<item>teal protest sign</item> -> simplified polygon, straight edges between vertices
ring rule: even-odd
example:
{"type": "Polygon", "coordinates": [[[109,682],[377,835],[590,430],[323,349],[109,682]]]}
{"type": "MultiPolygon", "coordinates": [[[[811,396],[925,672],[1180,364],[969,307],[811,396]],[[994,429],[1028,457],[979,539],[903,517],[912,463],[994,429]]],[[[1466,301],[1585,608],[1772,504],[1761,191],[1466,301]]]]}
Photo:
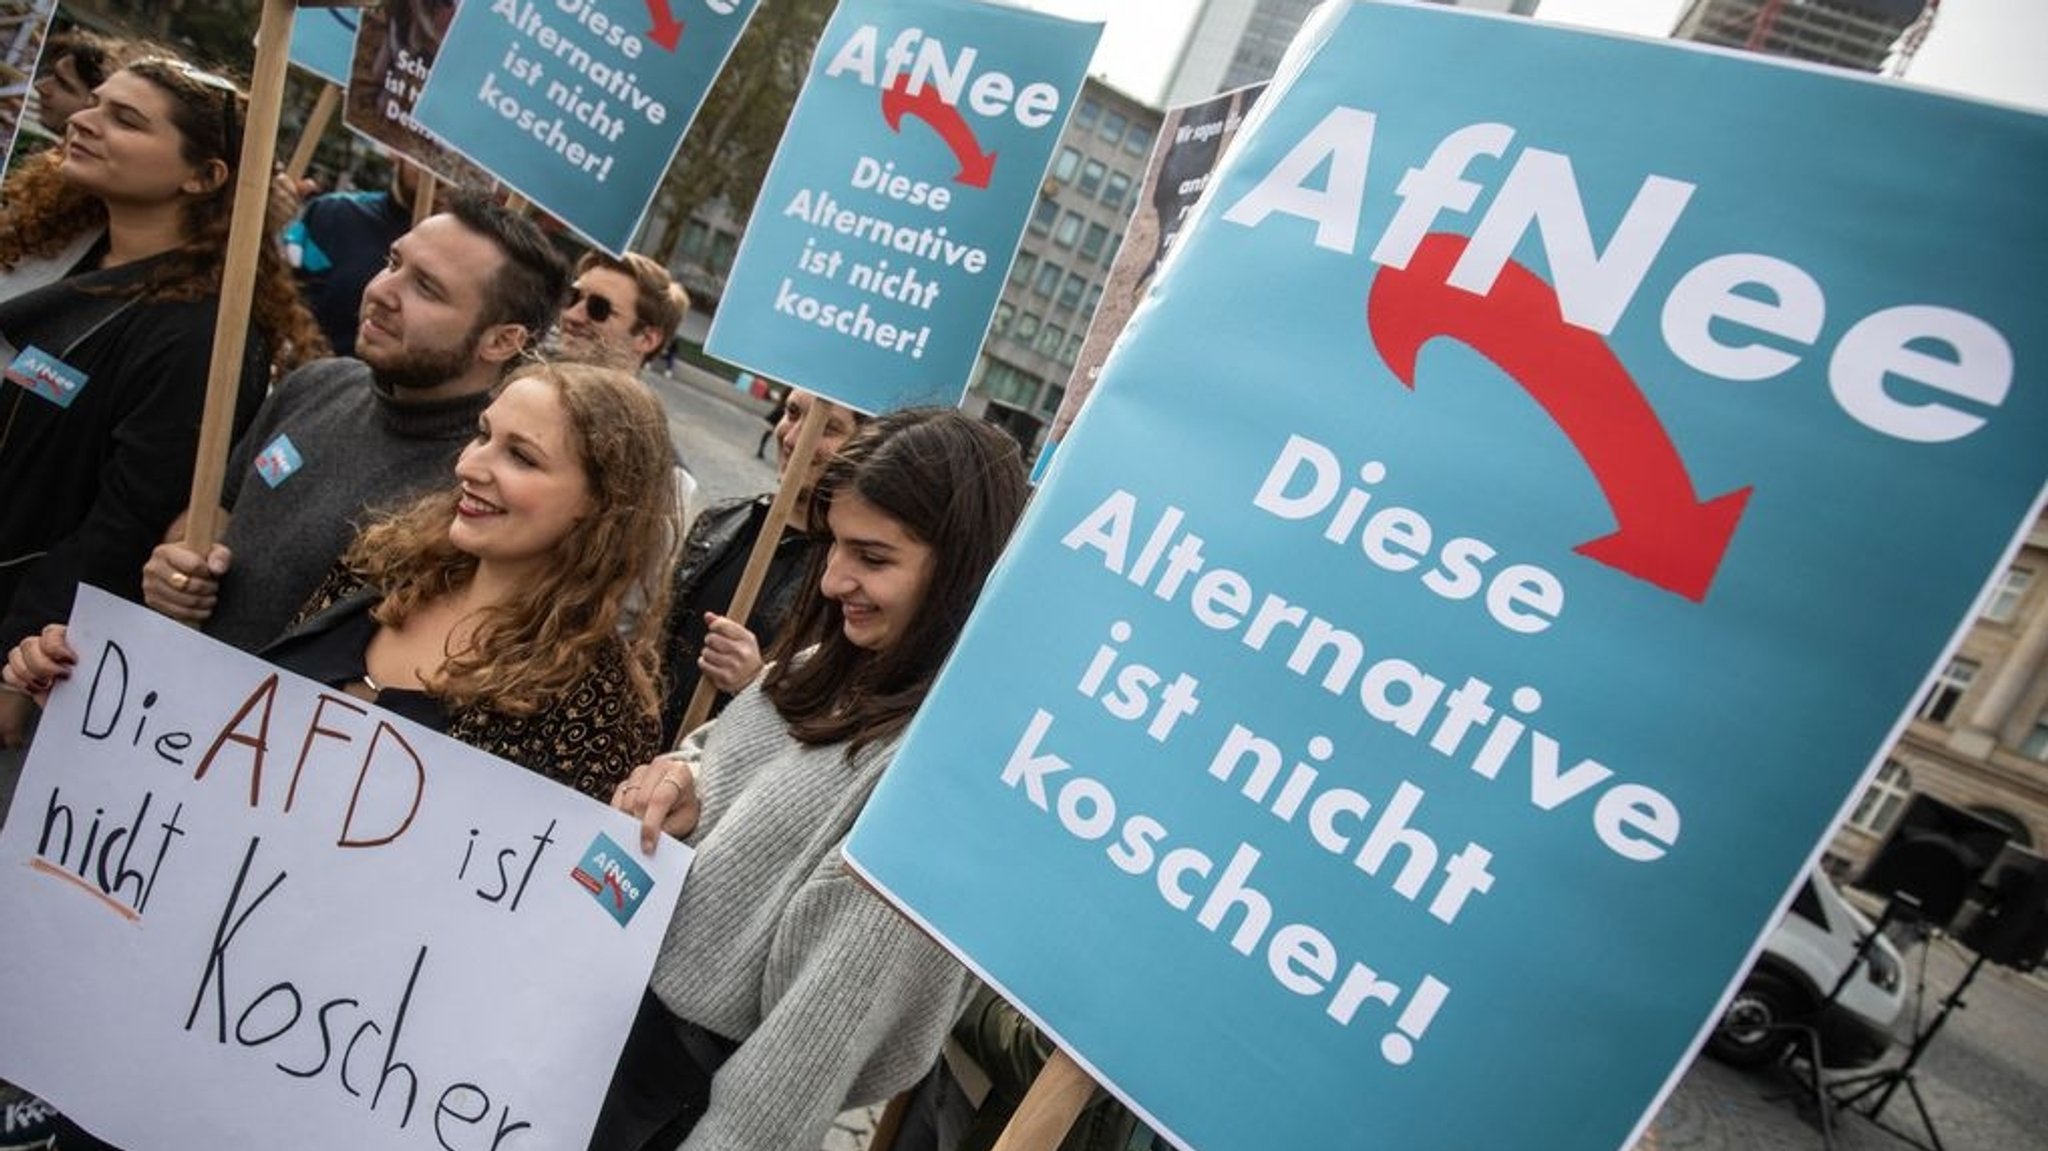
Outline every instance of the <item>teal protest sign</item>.
{"type": "Polygon", "coordinates": [[[992,5],[924,0],[846,0],[829,23],[741,244],[706,344],[709,353],[762,375],[792,382],[865,412],[959,401],[1044,170],[1100,33],[1100,27],[992,5]]]}
{"type": "Polygon", "coordinates": [[[706,93],[757,4],[753,0],[469,0],[457,12],[413,112],[417,124],[582,235],[616,255],[626,250],[706,93]]]}
{"type": "Polygon", "coordinates": [[[2042,498],[2048,423],[2044,286],[2012,252],[2048,251],[2048,118],[1755,59],[1413,6],[1335,6],[1252,116],[1117,348],[944,674],[847,847],[853,863],[1182,1145],[1212,1151],[1300,1146],[1465,1150],[1499,1144],[1584,1148],[1625,1147],[1696,1044],[1774,910],[1919,693],[2042,498]]]}
{"type": "Polygon", "coordinates": [[[339,87],[347,85],[361,13],[356,9],[335,7],[301,7],[293,24],[289,53],[291,64],[339,87]]]}

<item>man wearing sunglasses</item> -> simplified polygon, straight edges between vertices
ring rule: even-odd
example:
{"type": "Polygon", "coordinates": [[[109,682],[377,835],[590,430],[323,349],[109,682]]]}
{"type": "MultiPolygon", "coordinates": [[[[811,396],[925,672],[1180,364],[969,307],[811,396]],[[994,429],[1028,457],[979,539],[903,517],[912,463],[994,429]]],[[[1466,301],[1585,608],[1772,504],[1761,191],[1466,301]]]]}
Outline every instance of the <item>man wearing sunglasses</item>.
{"type": "MultiPolygon", "coordinates": [[[[547,349],[554,358],[615,368],[637,376],[672,341],[689,307],[688,295],[658,262],[634,252],[617,258],[595,249],[579,259],[568,299],[558,318],[547,349]]],[[[691,517],[698,484],[678,454],[676,469],[678,493],[686,525],[691,517]]]]}
{"type": "Polygon", "coordinates": [[[619,259],[600,251],[591,251],[578,262],[569,298],[557,321],[552,350],[559,358],[616,368],[637,374],[673,337],[689,307],[688,296],[657,262],[633,252],[619,259]]]}

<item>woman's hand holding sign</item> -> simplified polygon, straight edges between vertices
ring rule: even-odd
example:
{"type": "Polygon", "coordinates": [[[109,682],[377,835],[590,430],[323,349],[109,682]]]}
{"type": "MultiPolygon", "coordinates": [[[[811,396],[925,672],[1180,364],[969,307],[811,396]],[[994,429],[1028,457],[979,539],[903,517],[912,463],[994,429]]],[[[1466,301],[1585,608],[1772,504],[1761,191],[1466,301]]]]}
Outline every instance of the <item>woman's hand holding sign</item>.
{"type": "Polygon", "coordinates": [[[57,681],[68,678],[71,668],[76,662],[76,654],[67,643],[65,624],[51,624],[25,638],[8,654],[5,668],[0,674],[5,683],[29,696],[39,707],[46,704],[49,693],[57,681]]]}
{"type": "Polygon", "coordinates": [[[641,845],[643,852],[653,854],[662,832],[678,838],[688,835],[696,828],[700,812],[692,763],[668,754],[638,767],[614,793],[611,803],[614,808],[639,818],[642,824],[641,845]]]}

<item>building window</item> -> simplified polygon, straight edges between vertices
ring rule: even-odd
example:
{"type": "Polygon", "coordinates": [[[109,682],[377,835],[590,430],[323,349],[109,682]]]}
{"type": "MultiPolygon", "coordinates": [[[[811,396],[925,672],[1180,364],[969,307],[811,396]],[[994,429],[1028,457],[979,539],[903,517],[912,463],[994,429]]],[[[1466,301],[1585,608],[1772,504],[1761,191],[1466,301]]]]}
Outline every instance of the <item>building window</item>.
{"type": "Polygon", "coordinates": [[[1064,271],[1061,266],[1050,261],[1045,261],[1040,266],[1031,290],[1035,295],[1048,298],[1052,297],[1061,281],[1064,271]]]}
{"type": "Polygon", "coordinates": [[[2032,729],[2022,740],[2019,749],[2022,755],[2041,761],[2048,761],[2048,711],[2044,711],[2037,719],[2032,729]]]}
{"type": "Polygon", "coordinates": [[[1113,263],[1117,251],[1121,244],[1123,237],[1122,233],[1117,233],[1112,238],[1103,258],[1103,264],[1107,266],[1113,263]]]}
{"type": "Polygon", "coordinates": [[[1066,330],[1058,324],[1046,324],[1040,331],[1033,345],[1035,350],[1048,357],[1055,356],[1066,336],[1066,330]]]}
{"type": "Polygon", "coordinates": [[[1037,314],[1027,311],[1022,314],[1015,323],[1012,334],[1014,340],[1019,343],[1028,345],[1036,335],[1042,322],[1037,314]]]}
{"type": "Polygon", "coordinates": [[[1000,337],[1008,332],[1014,321],[1016,313],[1015,308],[1007,302],[998,302],[991,325],[991,336],[1000,337]]]}
{"type": "Polygon", "coordinates": [[[1123,148],[1126,153],[1138,156],[1145,155],[1151,147],[1153,136],[1152,130],[1142,125],[1133,124],[1123,139],[1123,148]]]}
{"type": "Polygon", "coordinates": [[[1897,760],[1888,759],[1859,800],[1849,819],[1851,825],[1881,837],[1889,832],[1911,793],[1911,776],[1897,760]]]}
{"type": "Polygon", "coordinates": [[[1092,315],[1099,304],[1103,290],[1101,284],[1091,284],[1085,294],[1081,310],[1086,314],[1092,315]]]}
{"type": "Polygon", "coordinates": [[[1938,723],[1946,723],[1980,668],[1977,662],[1958,657],[1950,661],[1920,706],[1918,717],[1938,723]]]}
{"type": "Polygon", "coordinates": [[[1076,212],[1066,212],[1062,216],[1053,234],[1052,243],[1063,248],[1070,248],[1074,246],[1081,232],[1083,220],[1076,212]]]}
{"type": "Polygon", "coordinates": [[[999,361],[991,361],[983,379],[984,389],[992,400],[1027,410],[1034,404],[1042,381],[1038,378],[999,361]]]}
{"type": "Polygon", "coordinates": [[[1079,249],[1081,256],[1086,259],[1093,260],[1099,258],[1107,242],[1109,234],[1108,228],[1100,224],[1090,223],[1087,227],[1079,249]]]}
{"type": "Polygon", "coordinates": [[[1037,257],[1027,253],[1020,253],[1016,258],[1007,281],[1012,285],[1021,285],[1028,283],[1036,267],[1037,257]]]}
{"type": "Polygon", "coordinates": [[[1070,367],[1074,366],[1083,342],[1082,334],[1077,333],[1069,335],[1059,354],[1058,359],[1063,366],[1070,367]]]}
{"type": "Polygon", "coordinates": [[[1106,206],[1113,208],[1122,207],[1131,187],[1131,179],[1123,172],[1110,172],[1101,197],[1101,202],[1106,206]]]}
{"type": "Polygon", "coordinates": [[[1061,182],[1070,182],[1079,168],[1081,159],[1079,151],[1072,147],[1063,147],[1059,153],[1054,163],[1052,171],[1053,178],[1061,182]]]}
{"type": "Polygon", "coordinates": [[[1074,119],[1077,124],[1084,127],[1092,126],[1097,120],[1101,112],[1101,106],[1097,101],[1091,98],[1084,98],[1075,113],[1074,119]]]}
{"type": "Polygon", "coordinates": [[[2032,582],[2033,574],[2030,570],[2015,566],[2007,569],[1999,581],[1983,614],[1984,620],[1997,623],[2010,623],[2017,615],[2020,604],[2032,582]]]}
{"type": "Polygon", "coordinates": [[[1048,415],[1055,414],[1063,401],[1066,390],[1064,386],[1054,384],[1046,387],[1042,400],[1041,411],[1048,415]]]}
{"type": "Polygon", "coordinates": [[[1122,137],[1128,122],[1126,116],[1110,110],[1101,119],[1097,133],[1100,139],[1113,144],[1117,143],[1122,137]]]}
{"type": "Polygon", "coordinates": [[[1029,223],[1030,230],[1034,233],[1042,235],[1050,230],[1059,213],[1058,203],[1051,197],[1041,194],[1038,198],[1029,223]]]}
{"type": "Polygon", "coordinates": [[[1088,282],[1083,276],[1072,273],[1067,273],[1060,287],[1057,302],[1060,307],[1073,308],[1079,305],[1088,282]]]}
{"type": "Polygon", "coordinates": [[[1077,187],[1080,193],[1091,198],[1097,196],[1107,171],[1106,167],[1102,162],[1091,159],[1084,164],[1077,187]]]}
{"type": "Polygon", "coordinates": [[[684,257],[702,262],[707,259],[712,245],[713,233],[709,226],[702,222],[694,219],[686,223],[683,236],[680,243],[680,249],[684,257]]]}

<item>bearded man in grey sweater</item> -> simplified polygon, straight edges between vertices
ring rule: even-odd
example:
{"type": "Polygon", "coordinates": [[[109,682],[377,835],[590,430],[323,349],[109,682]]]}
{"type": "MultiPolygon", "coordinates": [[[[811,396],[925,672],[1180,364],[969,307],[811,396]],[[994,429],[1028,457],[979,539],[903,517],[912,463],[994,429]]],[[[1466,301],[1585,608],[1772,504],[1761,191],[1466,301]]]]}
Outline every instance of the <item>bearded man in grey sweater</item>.
{"type": "Polygon", "coordinates": [[[452,481],[452,464],[498,384],[553,321],[568,283],[566,264],[532,222],[476,196],[456,195],[445,209],[393,243],[387,265],[365,288],[354,359],[327,359],[307,365],[280,381],[231,455],[223,495],[226,529],[204,557],[175,541],[158,546],[143,569],[143,598],[151,607],[245,650],[257,650],[278,636],[342,554],[370,514],[452,481]]]}

